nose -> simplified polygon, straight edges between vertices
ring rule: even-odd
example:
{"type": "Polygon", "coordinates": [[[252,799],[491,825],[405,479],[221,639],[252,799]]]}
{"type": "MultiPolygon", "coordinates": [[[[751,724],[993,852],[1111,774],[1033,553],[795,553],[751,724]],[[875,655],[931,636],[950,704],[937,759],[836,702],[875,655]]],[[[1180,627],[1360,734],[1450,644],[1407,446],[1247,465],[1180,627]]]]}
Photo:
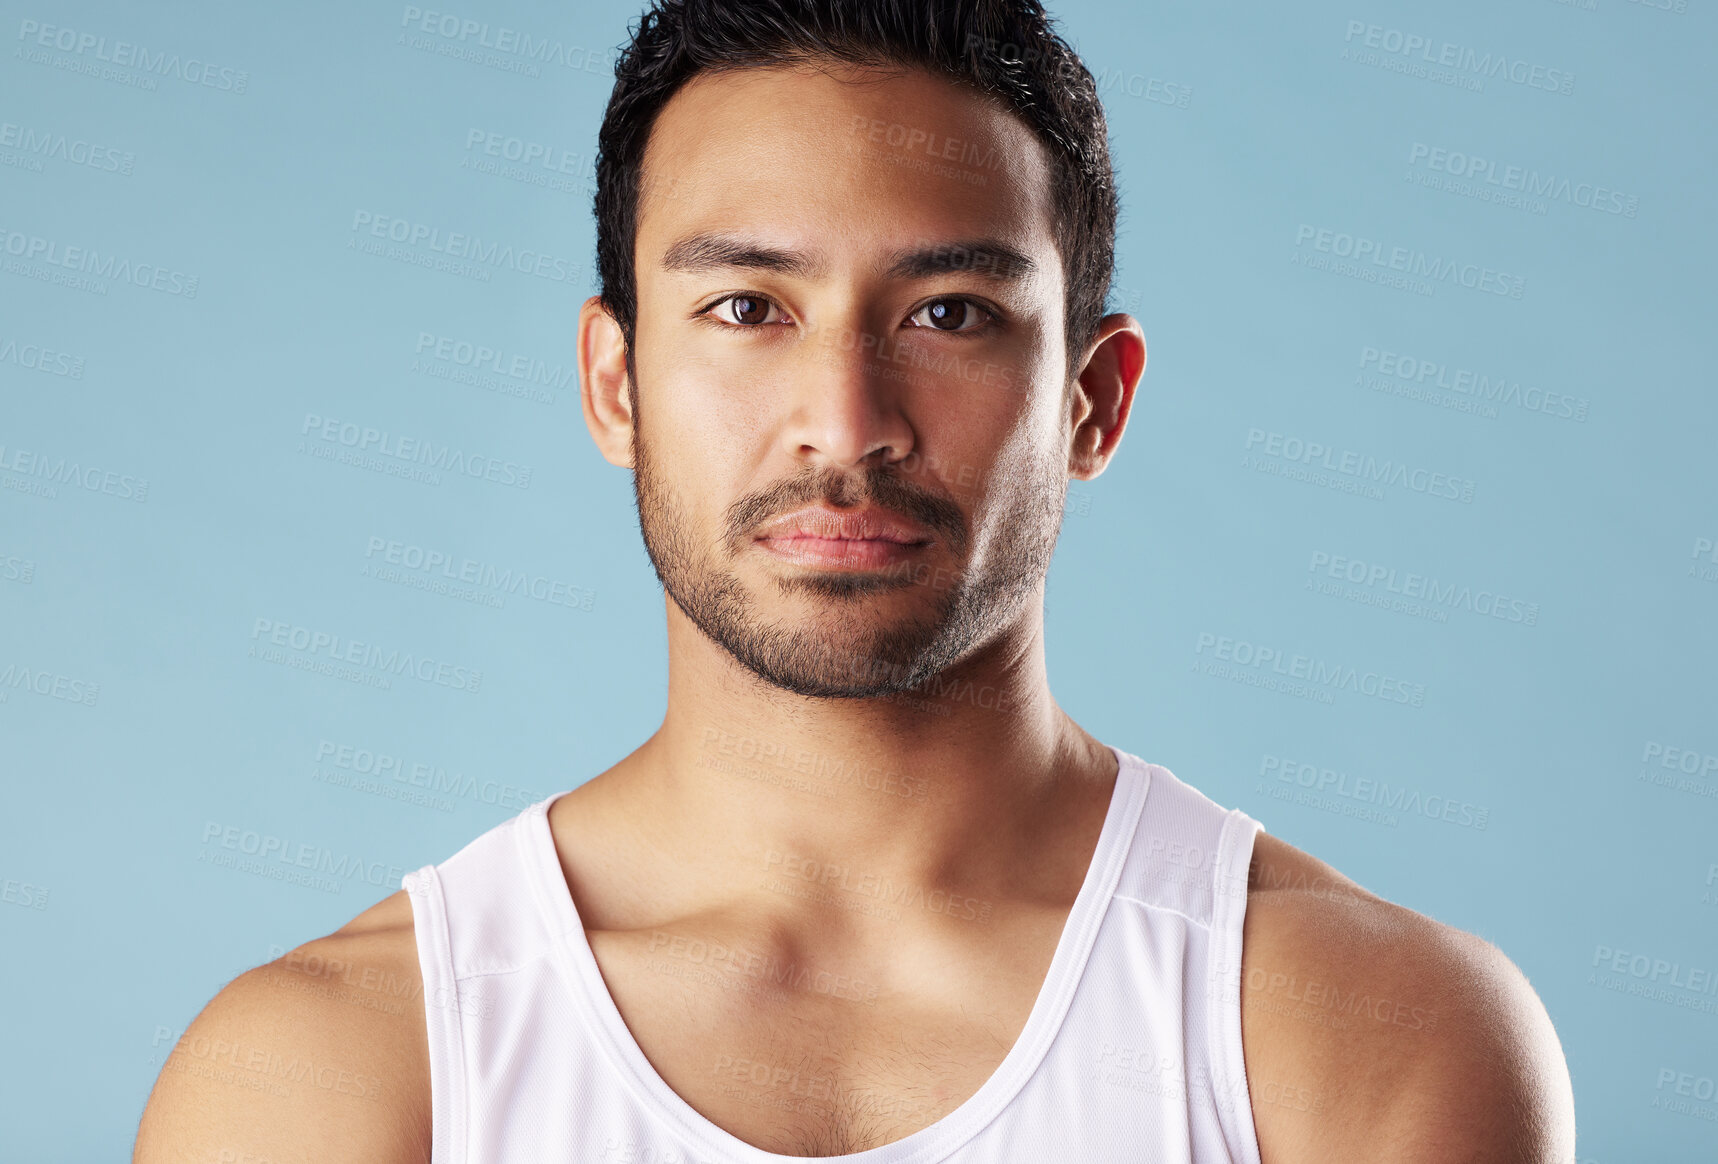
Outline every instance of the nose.
{"type": "Polygon", "coordinates": [[[826,325],[805,334],[792,373],[788,409],[780,437],[785,453],[815,466],[848,469],[901,461],[913,451],[916,435],[905,410],[908,366],[889,359],[892,337],[854,325],[826,325]]]}

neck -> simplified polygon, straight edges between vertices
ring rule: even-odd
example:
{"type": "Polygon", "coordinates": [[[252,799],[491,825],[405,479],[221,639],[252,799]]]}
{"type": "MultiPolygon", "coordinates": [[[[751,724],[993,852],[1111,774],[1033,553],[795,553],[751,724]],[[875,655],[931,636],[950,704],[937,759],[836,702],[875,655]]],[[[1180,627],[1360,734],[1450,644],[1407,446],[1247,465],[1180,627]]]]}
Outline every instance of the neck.
{"type": "MultiPolygon", "coordinates": [[[[960,663],[914,689],[883,697],[860,699],[811,698],[788,693],[759,679],[710,641],[668,600],[669,706],[661,729],[628,761],[627,796],[638,816],[683,839],[717,865],[755,866],[760,879],[785,873],[815,881],[830,870],[924,886],[983,885],[998,893],[1065,895],[1069,866],[1063,855],[1069,830],[1084,836],[1106,806],[1115,771],[1114,757],[1063,713],[1049,692],[1044,661],[1041,602],[1032,602],[1016,623],[960,663]]],[[[1070,858],[1080,870],[1091,853],[1076,844],[1070,858]]]]}

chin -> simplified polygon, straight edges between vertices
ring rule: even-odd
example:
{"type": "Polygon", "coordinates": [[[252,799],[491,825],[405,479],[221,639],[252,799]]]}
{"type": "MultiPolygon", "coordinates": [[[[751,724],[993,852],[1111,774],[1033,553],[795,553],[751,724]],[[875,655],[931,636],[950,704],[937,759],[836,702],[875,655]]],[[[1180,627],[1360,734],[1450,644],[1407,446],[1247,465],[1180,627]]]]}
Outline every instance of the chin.
{"type": "Polygon", "coordinates": [[[855,699],[890,696],[917,686],[948,665],[958,653],[949,649],[947,620],[888,616],[856,607],[806,618],[780,620],[766,626],[753,625],[737,632],[733,626],[708,629],[704,632],[754,675],[783,690],[810,697],[855,699]]]}

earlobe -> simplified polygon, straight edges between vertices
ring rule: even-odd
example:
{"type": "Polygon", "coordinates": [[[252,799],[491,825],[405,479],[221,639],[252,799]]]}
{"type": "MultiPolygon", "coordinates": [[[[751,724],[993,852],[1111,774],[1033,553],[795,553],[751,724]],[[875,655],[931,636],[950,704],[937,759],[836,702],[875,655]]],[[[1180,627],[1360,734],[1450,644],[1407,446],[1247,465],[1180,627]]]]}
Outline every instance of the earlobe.
{"type": "Polygon", "coordinates": [[[619,467],[632,468],[632,433],[634,418],[629,395],[625,340],[619,324],[597,296],[591,296],[581,307],[578,329],[578,353],[581,405],[586,424],[599,450],[606,460],[619,467]]]}

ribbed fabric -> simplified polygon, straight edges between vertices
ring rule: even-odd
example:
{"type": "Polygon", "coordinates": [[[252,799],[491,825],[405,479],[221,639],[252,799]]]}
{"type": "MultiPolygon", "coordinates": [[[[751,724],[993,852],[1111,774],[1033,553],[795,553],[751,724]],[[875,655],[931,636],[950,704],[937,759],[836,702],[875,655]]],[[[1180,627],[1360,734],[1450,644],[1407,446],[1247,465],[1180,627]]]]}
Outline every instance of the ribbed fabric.
{"type": "MultiPolygon", "coordinates": [[[[1185,1161],[1195,1164],[1260,1164],[1241,1045],[1240,963],[1248,868],[1259,823],[1238,810],[1225,810],[1160,766],[1114,748],[1121,766],[1098,844],[1025,1028],[997,1070],[968,1100],[925,1129],[873,1149],[824,1159],[850,1164],[1185,1161]]],[[[564,880],[546,817],[552,796],[487,832],[446,861],[407,874],[428,1019],[433,1119],[432,1164],[536,1164],[541,1161],[618,1164],[802,1164],[807,1158],[763,1151],[720,1129],[674,1093],[649,1065],[607,991],[564,880]]]]}

